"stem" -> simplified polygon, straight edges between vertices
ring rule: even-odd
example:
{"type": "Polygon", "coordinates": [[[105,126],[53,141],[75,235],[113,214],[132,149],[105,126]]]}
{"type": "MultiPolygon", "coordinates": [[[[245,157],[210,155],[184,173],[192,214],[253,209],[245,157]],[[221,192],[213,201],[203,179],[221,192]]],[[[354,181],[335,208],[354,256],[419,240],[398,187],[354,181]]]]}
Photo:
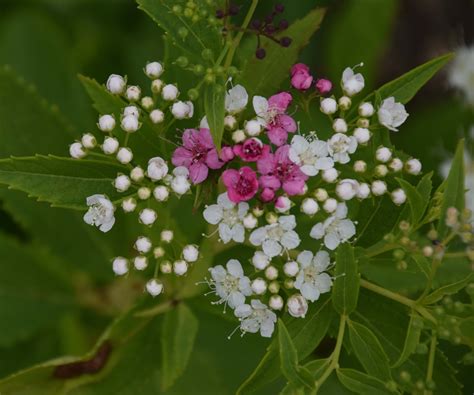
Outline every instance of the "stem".
{"type": "Polygon", "coordinates": [[[151,308],[139,311],[134,314],[134,316],[139,317],[149,317],[157,315],[169,311],[172,307],[173,304],[172,301],[166,301],[151,308]]]}
{"type": "MultiPolygon", "coordinates": [[[[232,44],[228,53],[224,66],[227,69],[232,63],[233,58],[236,50],[244,34],[244,31],[239,31],[235,38],[232,42],[232,44]]],[[[253,15],[258,4],[258,0],[252,0],[252,2],[242,25],[242,29],[246,29],[250,22],[253,15]]]]}
{"type": "Polygon", "coordinates": [[[428,278],[428,281],[424,291],[423,292],[419,298],[418,301],[422,301],[430,291],[432,287],[434,279],[436,275],[437,270],[441,264],[441,260],[439,259],[433,259],[432,262],[430,274],[428,278]]]}
{"type": "MultiPolygon", "coordinates": [[[[437,343],[437,337],[435,331],[433,331],[432,334],[430,345],[430,349],[429,354],[427,371],[426,380],[427,382],[432,380],[433,373],[434,367],[435,355],[437,343]]],[[[428,394],[430,392],[425,391],[425,394],[428,394]]]]}

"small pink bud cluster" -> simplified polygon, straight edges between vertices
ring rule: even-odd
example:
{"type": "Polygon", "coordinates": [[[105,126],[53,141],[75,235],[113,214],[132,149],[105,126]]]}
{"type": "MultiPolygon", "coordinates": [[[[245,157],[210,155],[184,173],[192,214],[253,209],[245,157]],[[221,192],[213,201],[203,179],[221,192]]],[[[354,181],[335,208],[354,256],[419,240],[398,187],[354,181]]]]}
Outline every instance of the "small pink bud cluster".
{"type": "Polygon", "coordinates": [[[308,66],[302,63],[296,63],[291,69],[291,84],[295,89],[303,91],[307,90],[314,84],[316,91],[321,95],[325,95],[329,93],[332,89],[332,84],[330,80],[322,78],[320,79],[314,80],[314,78],[311,74],[308,66]]]}

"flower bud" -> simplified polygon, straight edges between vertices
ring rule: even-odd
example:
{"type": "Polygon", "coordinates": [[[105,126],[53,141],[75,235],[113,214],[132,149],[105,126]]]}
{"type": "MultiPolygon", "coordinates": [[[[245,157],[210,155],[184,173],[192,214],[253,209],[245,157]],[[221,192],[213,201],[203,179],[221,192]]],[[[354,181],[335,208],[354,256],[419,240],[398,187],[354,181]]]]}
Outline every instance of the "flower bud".
{"type": "Polygon", "coordinates": [[[152,181],[156,181],[161,180],[168,174],[168,167],[167,163],[163,158],[159,157],[154,157],[149,160],[147,170],[147,175],[152,181]]]}
{"type": "Polygon", "coordinates": [[[275,210],[280,213],[284,213],[290,210],[292,205],[292,203],[290,199],[288,197],[284,196],[280,196],[276,199],[275,204],[275,210]]]}
{"type": "Polygon", "coordinates": [[[152,81],[151,86],[151,90],[154,94],[158,94],[161,92],[164,85],[163,81],[159,79],[156,79],[152,81]]]}
{"type": "Polygon", "coordinates": [[[157,214],[155,210],[148,208],[144,208],[139,214],[139,219],[141,223],[145,225],[150,226],[155,222],[157,218],[157,214]]]}
{"type": "Polygon", "coordinates": [[[150,279],[146,284],[146,291],[153,297],[155,297],[161,294],[163,290],[163,284],[155,279],[150,279]]]}
{"type": "Polygon", "coordinates": [[[318,79],[316,82],[315,86],[317,91],[320,93],[318,94],[324,95],[328,93],[332,90],[332,83],[330,80],[326,79],[318,79]]]}
{"type": "Polygon", "coordinates": [[[173,271],[176,275],[181,276],[187,273],[188,269],[188,263],[184,260],[178,260],[173,263],[173,271]]]}
{"type": "Polygon", "coordinates": [[[266,212],[265,218],[268,224],[273,224],[277,223],[278,219],[278,215],[276,213],[272,212],[268,212],[267,214],[266,212]]]}
{"type": "Polygon", "coordinates": [[[353,134],[359,144],[366,144],[370,139],[371,135],[369,129],[359,127],[355,129],[354,134],[353,134]]]}
{"type": "Polygon", "coordinates": [[[153,124],[158,124],[163,122],[165,117],[163,112],[161,110],[157,109],[154,110],[150,112],[150,119],[153,124]]]}
{"type": "Polygon", "coordinates": [[[308,304],[306,300],[303,296],[299,294],[295,294],[290,297],[287,302],[287,306],[289,314],[294,317],[299,318],[299,317],[304,318],[307,312],[308,308],[308,304]]]}
{"type": "Polygon", "coordinates": [[[117,190],[119,192],[123,192],[127,191],[130,187],[131,185],[131,181],[129,177],[125,175],[119,175],[114,181],[114,186],[117,190]]]}
{"type": "Polygon", "coordinates": [[[338,203],[336,199],[332,198],[328,198],[324,203],[323,206],[323,208],[326,212],[331,213],[336,211],[338,203]]]}
{"type": "Polygon", "coordinates": [[[238,129],[232,133],[232,140],[236,143],[240,143],[246,140],[246,136],[244,131],[240,129],[238,129]]]}
{"type": "Polygon", "coordinates": [[[131,85],[127,87],[125,94],[126,99],[130,101],[131,102],[135,102],[139,100],[141,95],[141,91],[140,87],[131,85]]]}
{"type": "Polygon", "coordinates": [[[183,195],[189,191],[191,187],[191,185],[187,177],[181,176],[178,176],[174,177],[171,183],[171,188],[175,193],[179,195],[183,195]]]}
{"type": "Polygon", "coordinates": [[[350,179],[345,179],[341,181],[340,181],[336,187],[336,194],[343,200],[350,200],[355,197],[359,185],[357,181],[350,179]]]}
{"type": "Polygon", "coordinates": [[[245,123],[245,131],[247,135],[253,137],[258,136],[261,132],[261,124],[256,120],[250,120],[245,123]]]}
{"type": "Polygon", "coordinates": [[[280,283],[277,281],[271,281],[268,287],[269,292],[273,294],[277,294],[280,290],[280,283]]]}
{"type": "Polygon", "coordinates": [[[323,180],[329,183],[332,183],[336,181],[338,177],[338,171],[334,168],[329,168],[331,169],[323,170],[322,176],[323,180]]]}
{"type": "Polygon", "coordinates": [[[269,300],[269,307],[273,310],[281,310],[283,307],[284,303],[282,297],[279,295],[272,295],[269,300]]]}
{"type": "Polygon", "coordinates": [[[357,160],[354,164],[354,171],[360,173],[362,173],[366,172],[367,168],[367,164],[365,161],[361,160],[357,160]]]}
{"type": "Polygon", "coordinates": [[[165,274],[169,274],[173,272],[173,266],[170,261],[165,261],[160,264],[160,271],[165,274]]]}
{"type": "Polygon", "coordinates": [[[162,74],[164,70],[164,69],[161,63],[154,61],[156,62],[151,62],[146,65],[144,71],[148,78],[154,79],[159,78],[162,74]]]}
{"type": "Polygon", "coordinates": [[[144,109],[148,111],[152,109],[154,105],[154,103],[153,98],[149,97],[150,96],[146,96],[141,99],[141,105],[144,109]]]}
{"type": "Polygon", "coordinates": [[[339,98],[338,103],[340,109],[344,111],[346,111],[350,108],[352,103],[350,98],[346,96],[343,96],[339,98]]]}
{"type": "Polygon", "coordinates": [[[131,105],[124,108],[122,114],[124,117],[129,115],[138,118],[139,116],[139,109],[135,105],[131,105]]]}
{"type": "Polygon", "coordinates": [[[413,159],[415,158],[408,160],[405,165],[405,168],[408,173],[414,175],[418,175],[421,171],[422,167],[421,162],[417,159],[413,159]]]}
{"type": "Polygon", "coordinates": [[[325,201],[328,197],[328,194],[326,190],[322,188],[318,188],[314,193],[315,198],[319,201],[321,202],[325,201]]]}
{"type": "Polygon", "coordinates": [[[397,205],[401,205],[405,202],[407,198],[406,194],[404,190],[400,188],[399,188],[392,191],[391,196],[392,201],[397,205]]]}
{"type": "Polygon", "coordinates": [[[162,98],[167,101],[172,101],[176,100],[179,94],[178,88],[175,85],[171,84],[166,84],[162,89],[162,98]]]}
{"type": "Polygon", "coordinates": [[[373,181],[371,187],[372,194],[376,196],[380,196],[386,193],[387,189],[387,185],[384,181],[376,180],[377,181],[373,181]]]}
{"type": "Polygon", "coordinates": [[[336,118],[338,119],[335,119],[332,126],[334,131],[337,133],[346,133],[348,129],[347,124],[345,120],[341,118],[336,118]]]}
{"type": "Polygon", "coordinates": [[[385,177],[388,173],[388,169],[387,166],[383,165],[377,165],[374,170],[376,177],[381,177],[381,178],[385,177]]]}
{"type": "Polygon", "coordinates": [[[370,124],[369,120],[366,118],[359,118],[356,123],[357,126],[361,128],[368,128],[370,124]]]}
{"type": "Polygon", "coordinates": [[[151,249],[152,248],[152,244],[149,238],[147,237],[142,236],[138,237],[134,245],[134,248],[139,252],[144,254],[148,253],[151,249]]]}
{"type": "Polygon", "coordinates": [[[289,261],[285,263],[283,268],[285,275],[287,275],[289,277],[295,277],[299,271],[299,266],[297,262],[293,261],[289,261]]]}
{"type": "Polygon", "coordinates": [[[137,205],[137,203],[135,199],[130,197],[124,200],[123,200],[121,205],[124,212],[128,213],[132,212],[136,209],[137,205]]]}
{"type": "Polygon", "coordinates": [[[99,117],[98,124],[97,124],[99,129],[104,132],[110,132],[114,129],[116,124],[115,119],[116,118],[112,115],[107,114],[99,117]]]}
{"type": "Polygon", "coordinates": [[[87,154],[83,146],[80,142],[76,142],[72,144],[71,144],[69,148],[69,152],[71,157],[75,159],[80,159],[84,158],[87,154]]]}
{"type": "Polygon", "coordinates": [[[267,289],[267,285],[266,281],[261,278],[256,278],[258,279],[253,280],[251,284],[251,288],[253,292],[257,295],[261,295],[265,293],[267,289]]]}
{"type": "Polygon", "coordinates": [[[224,126],[226,130],[231,130],[229,131],[235,130],[235,129],[238,125],[236,118],[232,115],[227,115],[224,119],[224,126]]]}
{"type": "Polygon", "coordinates": [[[376,151],[376,159],[381,162],[383,163],[387,163],[391,158],[392,157],[392,153],[390,149],[386,147],[379,147],[376,151]]]}
{"type": "Polygon", "coordinates": [[[133,181],[138,182],[142,181],[145,175],[144,171],[140,166],[136,166],[138,167],[133,168],[130,173],[130,177],[133,181]]]}
{"type": "Polygon", "coordinates": [[[252,259],[252,263],[257,270],[264,270],[269,264],[271,259],[265,254],[261,251],[256,251],[253,256],[252,259]]]}
{"type": "Polygon", "coordinates": [[[131,162],[133,158],[133,154],[130,148],[127,147],[123,147],[119,149],[116,157],[119,162],[123,164],[127,164],[131,162]]]}
{"type": "Polygon", "coordinates": [[[246,215],[243,220],[243,224],[246,229],[253,229],[257,226],[258,222],[257,218],[252,214],[250,213],[246,215]]]}
{"type": "Polygon", "coordinates": [[[235,157],[232,147],[228,146],[224,146],[226,147],[222,147],[220,154],[220,159],[225,162],[229,162],[231,160],[235,157]]]}
{"type": "Polygon", "coordinates": [[[126,81],[125,80],[122,76],[115,74],[111,74],[108,79],[106,85],[108,91],[113,94],[121,94],[124,90],[126,85],[126,81]]]}
{"type": "Polygon", "coordinates": [[[140,187],[137,192],[139,199],[144,200],[146,200],[150,198],[151,194],[151,190],[147,187],[140,187]]]}
{"type": "Polygon", "coordinates": [[[116,275],[124,275],[129,272],[128,271],[128,261],[126,258],[122,257],[115,257],[112,264],[113,266],[113,270],[116,275]]]}
{"type": "Polygon", "coordinates": [[[365,199],[369,197],[370,195],[370,188],[368,184],[366,183],[360,183],[359,186],[357,193],[357,198],[361,199],[365,199]]]}
{"type": "Polygon", "coordinates": [[[265,271],[265,275],[268,280],[276,280],[278,277],[278,270],[273,266],[268,266],[265,271]]]}
{"type": "Polygon", "coordinates": [[[174,232],[171,230],[163,230],[160,235],[161,241],[166,242],[164,243],[169,243],[173,240],[174,236],[174,232]]]}
{"type": "Polygon", "coordinates": [[[374,113],[374,108],[372,104],[368,102],[364,102],[360,104],[358,110],[359,111],[359,115],[363,117],[371,117],[374,113]]]}
{"type": "Polygon", "coordinates": [[[275,193],[273,189],[269,188],[264,188],[260,195],[260,199],[264,202],[268,202],[274,199],[275,193]]]}
{"type": "Polygon", "coordinates": [[[320,111],[325,114],[329,115],[334,114],[337,110],[337,102],[332,98],[326,98],[322,100],[321,99],[320,107],[320,111]]]}
{"type": "Polygon", "coordinates": [[[121,123],[121,129],[128,133],[133,133],[137,131],[140,127],[141,125],[137,117],[133,115],[127,115],[122,118],[121,123]]]}
{"type": "Polygon", "coordinates": [[[399,158],[395,158],[389,163],[389,167],[392,171],[397,172],[403,169],[403,163],[399,158]]]}
{"type": "Polygon", "coordinates": [[[186,245],[183,249],[183,257],[187,262],[192,263],[197,261],[199,257],[199,250],[197,246],[195,245],[186,245]]]}
{"type": "Polygon", "coordinates": [[[160,202],[163,202],[167,200],[169,196],[169,191],[167,187],[162,185],[158,186],[154,189],[153,194],[156,200],[160,202]]]}
{"type": "Polygon", "coordinates": [[[87,133],[83,135],[81,139],[81,142],[84,148],[91,149],[95,148],[97,146],[97,142],[96,139],[93,134],[89,133],[87,133]]]}
{"type": "Polygon", "coordinates": [[[148,265],[148,258],[145,256],[143,256],[139,255],[141,256],[136,256],[134,259],[134,265],[135,269],[141,271],[146,269],[148,265]]]}
{"type": "Polygon", "coordinates": [[[191,101],[186,102],[178,101],[172,104],[171,112],[176,119],[180,120],[193,117],[192,116],[194,111],[194,107],[191,101]]]}
{"type": "Polygon", "coordinates": [[[302,202],[301,207],[301,211],[305,214],[311,216],[312,216],[318,212],[319,208],[319,206],[315,199],[311,198],[305,198],[302,202]]]}

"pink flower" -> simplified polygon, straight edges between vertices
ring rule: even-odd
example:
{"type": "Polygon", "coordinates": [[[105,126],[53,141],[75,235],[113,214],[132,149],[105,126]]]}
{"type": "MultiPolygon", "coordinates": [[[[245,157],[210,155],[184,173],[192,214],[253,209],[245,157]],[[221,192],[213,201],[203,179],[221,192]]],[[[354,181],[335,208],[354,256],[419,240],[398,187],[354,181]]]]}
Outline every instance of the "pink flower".
{"type": "Polygon", "coordinates": [[[172,160],[173,166],[183,166],[188,168],[191,180],[194,184],[198,184],[202,182],[207,178],[209,168],[214,169],[219,169],[225,164],[220,161],[209,130],[205,129],[195,130],[197,129],[186,129],[182,136],[183,146],[176,149],[173,154],[172,160]]]}
{"type": "Polygon", "coordinates": [[[308,89],[311,85],[313,81],[313,77],[309,74],[309,67],[301,63],[293,65],[291,72],[291,83],[294,88],[300,90],[304,90],[308,89]]]}
{"type": "Polygon", "coordinates": [[[233,149],[234,154],[240,157],[243,161],[248,162],[255,162],[270,152],[270,146],[264,144],[257,138],[248,138],[243,144],[235,145],[233,149]]]}
{"type": "Polygon", "coordinates": [[[261,176],[259,180],[261,188],[269,188],[276,191],[281,188],[289,195],[297,195],[303,193],[305,182],[308,178],[300,169],[301,168],[289,159],[289,145],[285,145],[277,149],[276,154],[268,154],[257,162],[258,171],[260,172],[261,176]]]}
{"type": "Polygon", "coordinates": [[[244,166],[238,170],[232,169],[225,170],[222,175],[223,182],[227,189],[227,193],[229,198],[232,202],[237,203],[244,201],[247,201],[254,197],[258,189],[258,183],[257,176],[254,170],[247,166],[244,166]]]}
{"type": "Polygon", "coordinates": [[[330,80],[324,79],[318,79],[316,82],[315,86],[317,91],[321,94],[323,95],[328,93],[331,91],[332,87],[332,83],[330,80]]]}
{"type": "Polygon", "coordinates": [[[264,188],[261,193],[260,195],[260,199],[264,202],[269,202],[273,200],[275,196],[275,193],[273,189],[269,188],[264,188]]]}
{"type": "Polygon", "coordinates": [[[282,92],[272,96],[267,100],[260,96],[254,96],[253,100],[253,104],[258,120],[267,130],[268,137],[272,143],[278,146],[283,145],[286,141],[289,133],[294,133],[297,129],[296,122],[290,116],[285,113],[292,100],[292,96],[286,92],[282,92]]]}
{"type": "Polygon", "coordinates": [[[234,152],[232,147],[228,146],[224,146],[226,147],[222,147],[220,154],[220,158],[222,161],[227,162],[231,161],[235,156],[234,152]]]}

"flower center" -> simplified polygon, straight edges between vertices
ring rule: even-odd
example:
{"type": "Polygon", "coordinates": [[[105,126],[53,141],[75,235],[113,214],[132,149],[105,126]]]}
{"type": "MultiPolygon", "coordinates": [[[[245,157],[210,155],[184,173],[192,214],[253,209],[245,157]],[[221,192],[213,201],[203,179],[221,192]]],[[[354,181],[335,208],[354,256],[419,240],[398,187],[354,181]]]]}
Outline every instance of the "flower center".
{"type": "Polygon", "coordinates": [[[229,274],[227,274],[222,284],[226,292],[226,293],[230,294],[231,293],[239,290],[239,279],[229,274]]]}
{"type": "Polygon", "coordinates": [[[277,240],[280,240],[283,235],[286,232],[279,226],[275,226],[268,229],[267,234],[269,238],[277,240]]]}
{"type": "Polygon", "coordinates": [[[259,157],[261,155],[262,151],[262,144],[258,142],[255,140],[251,140],[245,143],[244,142],[243,150],[246,156],[253,158],[259,157]]]}
{"type": "Polygon", "coordinates": [[[224,209],[223,212],[223,220],[222,222],[230,226],[232,226],[239,222],[239,216],[238,218],[237,208],[234,207],[230,209],[224,209]]]}
{"type": "Polygon", "coordinates": [[[254,185],[252,181],[246,178],[241,176],[237,182],[235,188],[240,195],[247,195],[254,191],[254,185]]]}
{"type": "Polygon", "coordinates": [[[335,141],[331,144],[333,151],[337,153],[344,152],[347,150],[347,141],[344,139],[342,138],[335,141]]]}

